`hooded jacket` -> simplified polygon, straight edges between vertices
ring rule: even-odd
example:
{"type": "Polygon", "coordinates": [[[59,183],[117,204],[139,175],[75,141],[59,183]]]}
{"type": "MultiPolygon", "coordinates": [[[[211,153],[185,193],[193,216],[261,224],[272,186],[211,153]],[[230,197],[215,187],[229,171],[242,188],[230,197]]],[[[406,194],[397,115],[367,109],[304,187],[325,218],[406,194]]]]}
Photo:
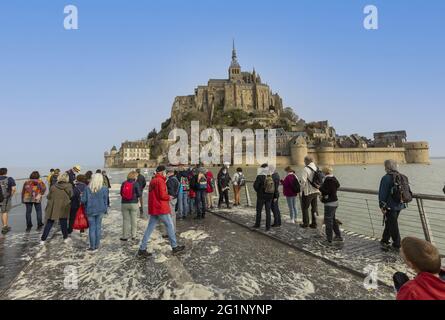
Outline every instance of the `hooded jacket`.
{"type": "Polygon", "coordinates": [[[445,281],[434,275],[430,273],[426,272],[422,272],[417,275],[414,279],[409,281],[403,285],[397,295],[397,300],[445,300],[445,281]]]}
{"type": "Polygon", "coordinates": [[[167,214],[170,214],[170,204],[169,206],[170,197],[167,192],[166,177],[159,173],[157,173],[154,178],[150,181],[149,188],[149,193],[148,210],[149,214],[155,216],[167,214]]]}
{"type": "Polygon", "coordinates": [[[50,188],[49,193],[47,197],[47,205],[45,211],[45,215],[46,219],[55,220],[63,219],[67,219],[69,215],[71,207],[71,199],[73,195],[73,188],[71,184],[63,182],[59,182],[50,188]]]}

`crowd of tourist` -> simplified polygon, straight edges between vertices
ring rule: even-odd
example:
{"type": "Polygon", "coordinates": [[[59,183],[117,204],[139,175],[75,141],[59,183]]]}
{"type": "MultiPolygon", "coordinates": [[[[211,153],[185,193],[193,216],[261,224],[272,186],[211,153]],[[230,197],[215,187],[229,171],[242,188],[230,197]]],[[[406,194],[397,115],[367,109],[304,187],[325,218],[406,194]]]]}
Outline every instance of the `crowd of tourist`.
{"type": "MultiPolygon", "coordinates": [[[[214,198],[218,199],[216,207],[232,209],[228,191],[233,187],[233,207],[241,206],[241,192],[247,181],[242,168],[237,168],[231,178],[229,171],[229,163],[224,163],[215,178],[212,172],[201,165],[172,167],[158,166],[152,177],[145,177],[139,170],[131,171],[120,187],[122,224],[121,241],[137,241],[139,245],[138,257],[152,256],[146,249],[152,234],[159,222],[163,225],[163,237],[169,240],[174,255],[186,249],[178,243],[176,231],[177,220],[192,218],[199,220],[205,219],[207,212],[215,208],[214,198]],[[138,217],[144,217],[144,190],[148,190],[148,210],[149,220],[142,239],[138,240],[138,217]]],[[[89,251],[94,252],[99,249],[102,235],[102,219],[107,213],[110,205],[109,192],[111,185],[110,180],[105,171],[88,172],[81,174],[81,167],[77,165],[65,172],[52,169],[45,182],[37,171],[32,172],[29,178],[24,184],[21,194],[26,210],[26,232],[33,228],[31,215],[34,207],[36,214],[38,231],[42,231],[40,244],[44,245],[55,222],[59,222],[64,242],[69,242],[73,230],[89,231],[89,251]],[[42,201],[46,193],[45,220],[42,216],[42,201]]],[[[264,164],[260,166],[253,185],[256,195],[256,217],[252,228],[260,228],[264,207],[266,232],[273,228],[279,228],[282,223],[279,203],[280,185],[287,203],[290,223],[297,224],[298,211],[297,200],[300,200],[302,216],[299,228],[304,229],[308,228],[317,229],[320,222],[318,208],[319,200],[324,206],[325,245],[330,246],[344,241],[340,228],[341,222],[335,217],[339,202],[337,193],[341,185],[330,166],[319,169],[310,155],[304,158],[305,165],[299,177],[292,167],[285,168],[285,177],[281,178],[274,165],[264,164]]],[[[394,280],[398,299],[445,299],[445,278],[442,270],[439,252],[431,243],[411,237],[401,240],[398,223],[399,214],[412,199],[408,178],[399,172],[395,161],[387,160],[384,164],[385,174],[382,178],[379,189],[379,206],[383,215],[384,230],[381,240],[382,250],[399,252],[406,262],[419,276],[410,281],[405,274],[395,273],[394,280]]],[[[0,168],[0,207],[3,225],[2,234],[8,233],[11,229],[8,223],[8,213],[11,209],[11,199],[17,191],[15,180],[7,175],[7,168],[0,168]]]]}

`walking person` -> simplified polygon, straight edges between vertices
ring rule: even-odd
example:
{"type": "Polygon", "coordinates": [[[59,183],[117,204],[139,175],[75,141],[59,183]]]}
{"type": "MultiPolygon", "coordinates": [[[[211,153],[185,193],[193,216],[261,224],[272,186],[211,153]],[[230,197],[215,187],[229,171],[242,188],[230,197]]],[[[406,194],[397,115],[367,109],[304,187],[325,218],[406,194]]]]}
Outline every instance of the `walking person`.
{"type": "Polygon", "coordinates": [[[269,231],[271,227],[271,210],[275,189],[275,185],[267,164],[263,164],[258,170],[258,174],[254,183],[253,187],[257,194],[256,209],[256,220],[254,228],[260,228],[262,211],[263,207],[265,207],[266,215],[266,231],[269,231]]]}
{"type": "Polygon", "coordinates": [[[143,216],[143,209],[144,203],[143,199],[144,191],[146,187],[147,184],[145,176],[141,174],[141,173],[140,169],[136,169],[137,177],[137,179],[136,180],[140,187],[141,193],[140,200],[139,198],[140,208],[139,206],[140,215],[141,219],[143,216]]]}
{"type": "Polygon", "coordinates": [[[178,193],[178,197],[177,201],[178,205],[178,214],[177,218],[180,219],[184,219],[187,217],[189,210],[189,197],[188,199],[189,185],[188,175],[185,169],[181,168],[177,176],[180,183],[178,193]]]}
{"type": "Polygon", "coordinates": [[[22,191],[22,203],[24,203],[26,207],[26,232],[30,232],[33,226],[31,217],[33,206],[36,210],[37,222],[37,230],[41,230],[44,225],[42,219],[42,204],[43,197],[47,189],[45,184],[40,178],[39,172],[35,171],[31,173],[29,180],[24,183],[22,191]]]}
{"type": "Polygon", "coordinates": [[[205,174],[206,172],[205,168],[199,167],[196,174],[191,182],[191,186],[195,192],[196,196],[195,195],[195,200],[196,210],[197,214],[196,219],[204,219],[207,207],[206,202],[206,192],[208,185],[207,179],[205,174]]]}
{"type": "Polygon", "coordinates": [[[318,189],[321,182],[321,175],[318,168],[315,164],[311,156],[306,156],[304,159],[305,167],[304,167],[301,180],[303,193],[302,194],[301,203],[303,218],[303,222],[299,227],[306,228],[310,227],[314,229],[317,228],[316,215],[318,215],[318,197],[320,193],[318,189]],[[311,224],[309,224],[309,207],[311,207],[311,224]]]}
{"type": "Polygon", "coordinates": [[[325,176],[322,184],[319,189],[321,193],[321,201],[324,205],[324,221],[326,230],[327,243],[330,244],[334,241],[343,241],[343,240],[337,219],[336,218],[336,211],[338,207],[338,202],[337,191],[340,187],[340,184],[336,177],[333,174],[333,169],[330,167],[325,167],[322,171],[325,176]],[[333,231],[335,234],[335,238],[333,238],[333,231]]]}
{"type": "Polygon", "coordinates": [[[287,174],[283,181],[281,179],[281,183],[283,186],[283,193],[286,198],[287,204],[289,209],[290,219],[291,223],[295,224],[297,219],[298,209],[297,211],[296,201],[301,191],[301,188],[299,180],[295,173],[295,172],[292,168],[288,166],[285,170],[287,174]]]}
{"type": "Polygon", "coordinates": [[[173,254],[179,253],[185,249],[185,246],[178,246],[175,231],[172,220],[169,203],[170,197],[167,192],[166,177],[166,167],[161,165],[156,170],[156,176],[150,181],[149,188],[149,193],[148,212],[150,216],[150,219],[138,252],[138,255],[142,257],[148,257],[152,254],[147,252],[147,245],[152,233],[160,220],[163,223],[167,229],[168,234],[173,254]]]}
{"type": "Polygon", "coordinates": [[[272,177],[274,184],[274,191],[273,198],[271,206],[271,210],[273,214],[274,220],[272,227],[280,227],[281,225],[281,214],[279,206],[279,187],[281,178],[280,177],[274,165],[269,165],[269,173],[272,177]]]}
{"type": "Polygon", "coordinates": [[[131,171],[128,175],[126,181],[122,183],[120,193],[121,197],[122,211],[123,218],[122,233],[121,241],[127,241],[131,237],[133,241],[136,241],[137,233],[137,218],[140,213],[140,199],[142,195],[141,185],[137,181],[138,173],[135,171],[131,171]]]}
{"type": "Polygon", "coordinates": [[[47,199],[47,205],[45,211],[45,215],[46,223],[41,238],[41,243],[44,244],[56,220],[58,220],[60,225],[64,241],[68,242],[68,227],[67,223],[70,212],[71,204],[71,199],[73,195],[73,188],[69,181],[69,177],[68,173],[64,173],[59,175],[57,183],[51,187],[47,199]]]}
{"type": "Polygon", "coordinates": [[[379,190],[379,205],[384,217],[384,229],[381,241],[382,250],[387,251],[392,248],[393,250],[398,251],[401,245],[401,240],[398,223],[398,219],[400,212],[407,206],[400,200],[400,193],[396,192],[395,187],[395,180],[402,176],[398,171],[397,163],[393,160],[386,160],[384,163],[384,168],[386,173],[381,180],[379,190]],[[390,246],[390,237],[392,240],[392,246],[390,246]]]}
{"type": "Polygon", "coordinates": [[[213,197],[212,195],[214,191],[215,187],[215,181],[213,173],[212,174],[211,170],[207,170],[206,172],[207,186],[206,194],[207,200],[207,209],[212,209],[214,208],[213,201],[213,197]]]}
{"type": "Polygon", "coordinates": [[[85,191],[87,187],[85,175],[77,175],[73,190],[73,196],[71,200],[71,205],[69,219],[68,230],[68,234],[71,235],[73,231],[73,227],[76,217],[78,211],[81,205],[81,197],[82,195],[85,191]]]}
{"type": "Polygon", "coordinates": [[[228,165],[224,164],[222,168],[220,170],[217,176],[217,184],[219,195],[218,208],[221,208],[223,201],[225,201],[227,208],[230,209],[229,196],[229,189],[230,189],[229,185],[231,181],[231,178],[228,171],[228,165]]]}
{"type": "Polygon", "coordinates": [[[246,185],[245,184],[246,181],[243,172],[242,168],[238,168],[237,167],[236,172],[233,176],[232,181],[233,181],[234,199],[234,206],[238,206],[242,204],[240,202],[240,198],[241,188],[246,185]]]}
{"type": "Polygon", "coordinates": [[[16,192],[16,184],[15,180],[11,177],[7,177],[8,169],[6,168],[0,168],[0,212],[2,220],[2,224],[3,226],[1,232],[3,234],[7,234],[11,229],[8,223],[8,214],[11,209],[12,205],[12,198],[16,192]]]}
{"type": "Polygon", "coordinates": [[[81,196],[81,202],[85,207],[85,211],[88,219],[89,227],[89,240],[90,244],[88,250],[94,252],[99,248],[100,244],[102,229],[102,221],[104,214],[106,214],[108,206],[107,202],[108,196],[108,188],[104,186],[103,174],[97,173],[93,175],[90,183],[81,196]]]}

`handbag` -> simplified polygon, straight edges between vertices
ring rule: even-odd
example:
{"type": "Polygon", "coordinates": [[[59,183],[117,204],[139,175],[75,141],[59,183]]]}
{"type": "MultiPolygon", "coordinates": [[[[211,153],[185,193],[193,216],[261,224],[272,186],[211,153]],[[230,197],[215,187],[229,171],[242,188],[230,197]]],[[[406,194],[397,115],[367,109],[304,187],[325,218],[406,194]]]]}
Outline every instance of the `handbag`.
{"type": "Polygon", "coordinates": [[[78,210],[74,221],[73,228],[75,230],[84,230],[88,228],[89,227],[88,220],[86,216],[84,205],[81,205],[78,210]]]}

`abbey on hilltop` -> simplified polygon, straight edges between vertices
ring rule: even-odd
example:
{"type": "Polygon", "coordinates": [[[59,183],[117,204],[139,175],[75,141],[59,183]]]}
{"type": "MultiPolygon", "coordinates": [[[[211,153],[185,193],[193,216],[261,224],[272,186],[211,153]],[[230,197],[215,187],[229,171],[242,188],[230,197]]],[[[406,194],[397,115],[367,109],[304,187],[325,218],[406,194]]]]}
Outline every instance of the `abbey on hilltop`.
{"type": "Polygon", "coordinates": [[[373,140],[354,134],[348,136],[338,135],[333,127],[326,121],[320,121],[307,123],[298,117],[290,107],[283,107],[283,101],[277,93],[273,93],[269,86],[262,82],[260,75],[256,73],[255,69],[251,72],[242,71],[236,52],[235,43],[233,43],[231,63],[228,67],[228,79],[210,79],[206,85],[197,87],[193,95],[177,96],[174,100],[171,110],[171,117],[162,123],[160,132],[153,129],[146,138],[136,141],[125,141],[119,150],[114,146],[110,152],[105,152],[105,167],[152,167],[159,163],[168,162],[167,155],[171,142],[167,140],[169,132],[176,128],[184,129],[189,133],[191,121],[199,121],[200,128],[212,127],[218,130],[228,128],[249,129],[276,129],[276,155],[278,165],[303,165],[303,158],[309,153],[321,165],[339,165],[383,163],[384,159],[391,158],[401,163],[429,163],[429,146],[427,142],[408,142],[406,131],[397,131],[376,133],[373,140]]]}

